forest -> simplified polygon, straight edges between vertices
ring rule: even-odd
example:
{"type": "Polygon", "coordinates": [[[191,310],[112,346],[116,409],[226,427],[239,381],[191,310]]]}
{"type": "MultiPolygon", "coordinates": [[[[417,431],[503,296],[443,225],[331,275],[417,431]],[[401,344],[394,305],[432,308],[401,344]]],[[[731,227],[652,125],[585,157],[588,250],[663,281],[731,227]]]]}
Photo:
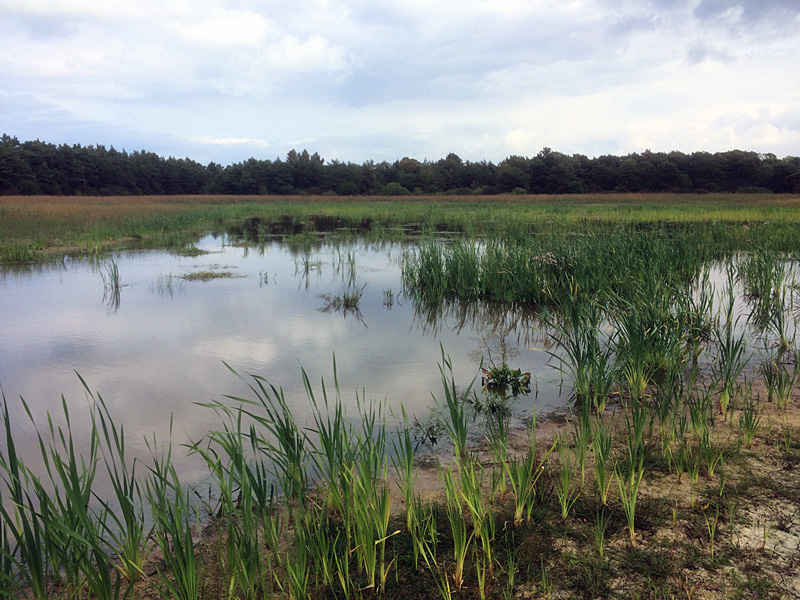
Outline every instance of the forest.
{"type": "Polygon", "coordinates": [[[166,158],[145,150],[129,152],[101,145],[57,145],[36,140],[23,142],[5,133],[0,139],[0,195],[163,195],[186,194],[277,195],[325,194],[347,196],[435,194],[486,195],[505,193],[532,194],[555,194],[659,192],[679,193],[748,192],[800,193],[800,157],[785,157],[740,150],[721,152],[641,152],[621,156],[605,155],[592,158],[579,154],[567,155],[546,147],[533,157],[511,155],[499,163],[465,161],[453,152],[436,161],[404,158],[390,162],[367,161],[362,164],[325,159],[306,150],[288,152],[285,159],[251,159],[225,166],[212,162],[205,166],[189,158],[166,158]]]}

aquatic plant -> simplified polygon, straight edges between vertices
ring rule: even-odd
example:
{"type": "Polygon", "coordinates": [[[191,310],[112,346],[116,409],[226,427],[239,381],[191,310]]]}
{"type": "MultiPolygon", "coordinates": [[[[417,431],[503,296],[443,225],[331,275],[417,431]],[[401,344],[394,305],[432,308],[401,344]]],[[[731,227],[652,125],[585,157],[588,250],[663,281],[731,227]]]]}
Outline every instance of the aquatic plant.
{"type": "MultiPolygon", "coordinates": [[[[444,420],[444,427],[455,448],[456,456],[461,459],[467,458],[468,419],[465,407],[465,398],[470,393],[474,380],[470,383],[462,394],[458,393],[453,373],[451,359],[446,355],[441,347],[442,361],[439,366],[445,397],[445,403],[448,418],[444,420]]],[[[433,400],[439,405],[434,395],[433,400]]]]}
{"type": "Polygon", "coordinates": [[[576,405],[588,404],[600,415],[605,409],[606,402],[615,378],[615,368],[613,364],[611,344],[601,338],[601,311],[595,302],[583,303],[568,299],[561,305],[558,317],[553,315],[546,319],[550,339],[560,352],[547,351],[557,362],[559,371],[570,380],[572,391],[571,397],[576,405]]]}

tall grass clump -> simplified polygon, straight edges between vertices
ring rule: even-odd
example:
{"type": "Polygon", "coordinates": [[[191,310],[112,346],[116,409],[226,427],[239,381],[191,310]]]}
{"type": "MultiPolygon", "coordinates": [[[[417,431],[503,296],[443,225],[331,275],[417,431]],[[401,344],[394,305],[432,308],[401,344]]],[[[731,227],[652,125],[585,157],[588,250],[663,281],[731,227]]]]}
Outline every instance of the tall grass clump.
{"type": "Polygon", "coordinates": [[[644,472],[644,445],[642,437],[643,423],[642,415],[644,411],[633,400],[629,405],[626,411],[627,449],[627,464],[622,467],[619,464],[615,465],[615,474],[618,486],[620,500],[626,519],[632,547],[636,547],[635,528],[635,517],[637,500],[639,489],[644,472]]]}
{"type": "Polygon", "coordinates": [[[398,483],[405,506],[406,530],[411,537],[415,568],[419,567],[419,559],[423,558],[429,565],[433,557],[429,543],[429,522],[423,508],[422,502],[415,490],[417,472],[414,466],[415,446],[405,408],[402,408],[402,422],[397,436],[393,441],[393,451],[392,460],[398,479],[398,483]]]}
{"type": "Polygon", "coordinates": [[[132,584],[140,574],[146,537],[141,510],[135,503],[138,484],[134,483],[124,457],[124,438],[112,425],[105,406],[95,402],[90,408],[90,429],[88,438],[83,440],[84,452],[79,449],[66,401],[62,396],[61,425],[48,413],[45,435],[40,432],[24,399],[19,400],[35,429],[44,473],[38,477],[20,461],[15,447],[7,405],[3,397],[3,414],[6,433],[6,451],[0,455],[3,478],[14,508],[13,515],[5,504],[1,507],[4,531],[3,568],[10,589],[37,599],[60,593],[65,596],[88,594],[102,600],[114,600],[127,596],[132,584]],[[120,516],[113,514],[109,500],[97,500],[93,488],[99,467],[104,461],[118,502],[123,498],[131,502],[119,508],[120,516]],[[102,422],[104,444],[102,440],[98,420],[102,422]]]}
{"type": "Polygon", "coordinates": [[[774,356],[770,352],[757,368],[767,390],[767,402],[775,401],[779,407],[785,410],[791,397],[792,392],[796,385],[798,377],[797,360],[797,350],[793,350],[788,354],[794,368],[790,372],[786,360],[779,356],[774,356]]]}
{"type": "Polygon", "coordinates": [[[535,434],[536,418],[535,411],[531,423],[527,431],[528,443],[527,449],[523,456],[509,458],[504,465],[514,497],[514,526],[519,527],[522,523],[524,517],[530,523],[532,512],[535,506],[537,495],[536,484],[544,471],[546,462],[557,446],[556,440],[541,459],[537,460],[536,451],[537,447],[535,434]]]}
{"type": "MultiPolygon", "coordinates": [[[[258,432],[256,445],[259,452],[271,461],[272,473],[285,497],[298,504],[305,502],[308,489],[308,455],[307,438],[300,430],[288,406],[282,389],[277,389],[260,376],[252,375],[248,386],[255,396],[255,400],[231,396],[226,398],[242,405],[244,414],[250,418],[271,437],[258,432]]],[[[235,370],[227,366],[237,377],[241,377],[235,370]]]]}
{"type": "Polygon", "coordinates": [[[613,435],[611,424],[603,421],[603,419],[598,417],[593,423],[592,430],[592,440],[591,445],[593,452],[593,458],[595,478],[599,496],[602,505],[606,506],[608,502],[608,494],[613,478],[613,472],[610,472],[608,467],[611,456],[613,435]]]}
{"type": "Polygon", "coordinates": [[[146,547],[150,532],[145,525],[142,488],[136,473],[135,463],[131,464],[126,458],[126,445],[123,425],[117,426],[111,416],[107,406],[101,395],[92,392],[83,378],[79,376],[87,395],[93,402],[92,422],[93,430],[101,431],[100,448],[108,477],[113,490],[114,505],[102,498],[97,497],[107,516],[104,526],[106,537],[117,557],[116,565],[123,577],[133,584],[143,575],[142,570],[146,556],[146,547]]]}
{"type": "Polygon", "coordinates": [[[193,535],[193,527],[199,526],[199,512],[192,505],[192,496],[191,491],[183,487],[171,459],[172,445],[170,440],[166,451],[158,452],[158,442],[153,438],[152,445],[148,444],[153,455],[153,463],[150,467],[150,474],[146,483],[146,493],[154,523],[153,535],[161,552],[164,565],[164,569],[159,568],[159,586],[163,597],[179,600],[197,600],[199,596],[202,558],[196,550],[193,535]]]}
{"type": "Polygon", "coordinates": [[[255,599],[264,587],[266,575],[262,554],[267,554],[259,537],[259,517],[263,509],[255,500],[265,494],[254,491],[253,485],[260,486],[266,485],[266,481],[260,481],[253,475],[263,470],[251,467],[247,454],[245,442],[248,438],[248,433],[243,427],[243,411],[240,407],[237,411],[218,406],[217,414],[223,418],[224,430],[210,433],[205,444],[197,443],[192,444],[191,451],[200,455],[204,460],[212,477],[219,496],[217,513],[221,540],[220,545],[224,547],[224,567],[228,578],[227,589],[230,596],[234,593],[241,598],[255,599]]]}
{"type": "MultiPolygon", "coordinates": [[[[462,515],[462,499],[458,482],[454,480],[452,471],[450,467],[444,468],[440,466],[440,471],[446,498],[446,512],[452,534],[454,558],[454,567],[452,575],[454,591],[460,591],[464,581],[464,568],[468,550],[473,538],[473,533],[467,534],[467,527],[462,515]]],[[[445,587],[449,592],[449,583],[445,582],[445,587]]]]}
{"type": "MultiPolygon", "coordinates": [[[[458,393],[453,373],[451,359],[445,355],[443,347],[441,348],[442,362],[439,366],[445,397],[446,418],[444,422],[446,431],[454,446],[456,455],[460,460],[467,457],[468,417],[465,399],[469,394],[474,383],[474,379],[462,394],[458,393]]],[[[434,396],[433,398],[437,405],[441,406],[434,396]]]]}
{"type": "Polygon", "coordinates": [[[702,231],[687,228],[670,231],[655,230],[635,235],[623,229],[608,231],[586,231],[571,237],[555,233],[535,236],[506,233],[492,236],[481,243],[448,243],[438,240],[428,240],[406,254],[403,266],[403,278],[405,290],[420,301],[437,304],[448,298],[464,298],[525,304],[548,307],[576,294],[586,299],[595,298],[603,303],[610,297],[629,298],[636,285],[650,278],[660,282],[668,289],[682,289],[698,275],[704,262],[714,255],[702,231]]]}
{"type": "Polygon", "coordinates": [[[737,379],[749,361],[749,356],[746,355],[747,344],[744,330],[737,333],[738,317],[734,318],[734,300],[733,275],[730,273],[726,290],[726,299],[721,327],[713,329],[716,349],[716,360],[713,367],[713,375],[719,390],[719,405],[724,418],[727,414],[729,405],[735,396],[737,379]]]}
{"type": "Polygon", "coordinates": [[[49,529],[46,513],[41,510],[41,500],[47,501],[47,497],[40,485],[36,486],[37,491],[41,491],[40,498],[30,492],[29,485],[39,482],[28,471],[19,458],[13,436],[12,425],[5,396],[3,393],[3,420],[5,431],[5,449],[0,458],[4,481],[10,503],[14,508],[10,510],[5,503],[0,503],[3,525],[3,555],[4,587],[13,593],[26,589],[33,600],[44,600],[49,597],[48,540],[49,529]]]}
{"type": "Polygon", "coordinates": [[[596,302],[580,302],[571,298],[562,303],[558,317],[552,316],[546,319],[550,340],[558,348],[558,352],[547,351],[558,363],[558,369],[570,382],[572,390],[571,397],[577,406],[588,405],[599,414],[603,412],[615,378],[615,370],[610,339],[603,339],[601,332],[601,312],[596,302]]]}

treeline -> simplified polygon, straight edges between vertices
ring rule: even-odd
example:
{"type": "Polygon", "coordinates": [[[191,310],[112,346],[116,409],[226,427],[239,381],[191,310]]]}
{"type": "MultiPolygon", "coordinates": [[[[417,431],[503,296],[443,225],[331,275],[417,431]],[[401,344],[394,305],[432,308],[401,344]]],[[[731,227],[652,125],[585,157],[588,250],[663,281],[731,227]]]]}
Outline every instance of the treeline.
{"type": "Polygon", "coordinates": [[[166,158],[143,150],[130,153],[102,146],[56,145],[39,141],[21,141],[5,134],[0,139],[0,195],[66,195],[277,194],[395,195],[418,194],[488,194],[509,193],[558,194],[648,192],[696,193],[711,192],[755,192],[800,193],[800,159],[738,150],[718,153],[645,152],[619,156],[606,155],[592,158],[577,154],[568,155],[545,148],[533,157],[511,156],[499,163],[462,161],[455,153],[434,162],[405,158],[390,163],[326,161],[316,153],[290,151],[285,159],[263,160],[254,158],[226,166],[212,162],[205,166],[191,159],[166,158]]]}

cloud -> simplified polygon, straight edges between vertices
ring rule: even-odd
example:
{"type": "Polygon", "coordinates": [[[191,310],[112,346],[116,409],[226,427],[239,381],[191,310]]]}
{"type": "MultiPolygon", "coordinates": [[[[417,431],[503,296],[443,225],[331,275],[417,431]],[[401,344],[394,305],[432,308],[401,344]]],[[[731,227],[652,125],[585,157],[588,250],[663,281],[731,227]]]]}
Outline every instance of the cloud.
{"type": "MultiPolygon", "coordinates": [[[[293,6],[255,1],[184,0],[98,3],[86,1],[0,0],[5,19],[0,25],[0,101],[14,104],[14,111],[0,116],[1,129],[59,143],[76,141],[70,131],[120,146],[147,147],[166,154],[196,156],[201,160],[243,160],[264,151],[282,153],[300,143],[343,160],[394,159],[407,155],[434,158],[451,151],[471,160],[501,160],[510,152],[537,151],[545,144],[566,152],[604,153],[637,151],[636,139],[647,139],[660,147],[676,139],[669,131],[701,131],[715,114],[735,114],[756,101],[771,107],[790,106],[791,82],[800,79],[795,50],[800,42],[800,5],[792,0],[684,0],[535,2],[488,0],[377,3],[364,0],[311,0],[293,6]]],[[[752,130],[737,132],[747,142],[752,130]]],[[[692,151],[709,140],[701,136],[692,151]]]]}
{"type": "Polygon", "coordinates": [[[193,43],[215,46],[259,44],[273,29],[272,23],[258,14],[243,11],[225,15],[220,18],[207,19],[194,23],[174,23],[170,25],[183,40],[193,43]]]}
{"type": "Polygon", "coordinates": [[[219,138],[201,137],[197,139],[197,141],[204,144],[227,145],[239,145],[243,144],[247,145],[268,147],[269,143],[264,140],[249,138],[219,138]]]}

